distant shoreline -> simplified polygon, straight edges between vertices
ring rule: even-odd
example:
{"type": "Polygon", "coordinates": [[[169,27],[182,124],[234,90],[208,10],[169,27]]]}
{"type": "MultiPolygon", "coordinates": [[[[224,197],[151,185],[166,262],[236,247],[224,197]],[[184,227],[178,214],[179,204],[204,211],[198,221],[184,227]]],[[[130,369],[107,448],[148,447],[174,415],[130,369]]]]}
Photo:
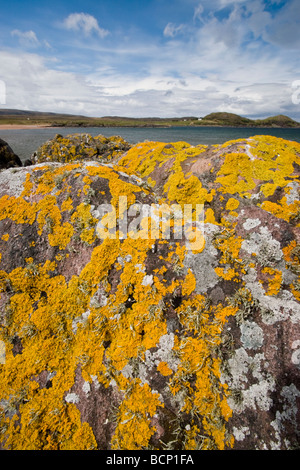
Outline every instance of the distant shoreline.
{"type": "Polygon", "coordinates": [[[99,128],[116,127],[139,128],[162,128],[185,127],[193,128],[204,127],[247,128],[300,128],[300,123],[289,117],[281,114],[263,119],[252,119],[226,112],[219,112],[211,113],[203,117],[198,117],[192,116],[163,118],[157,117],[131,118],[133,117],[108,116],[96,118],[84,116],[21,110],[0,108],[0,129],[25,129],[56,128],[75,127],[79,129],[95,127],[99,128]]]}
{"type": "Polygon", "coordinates": [[[15,130],[25,129],[30,129],[41,128],[41,129],[45,128],[49,128],[54,127],[54,126],[42,124],[38,124],[34,125],[30,124],[26,125],[14,124],[0,124],[0,130],[10,130],[17,129],[15,130]]]}
{"type": "Polygon", "coordinates": [[[207,127],[224,128],[233,128],[256,129],[300,129],[300,126],[295,126],[291,127],[287,126],[271,126],[235,125],[222,125],[218,124],[200,125],[186,125],[184,126],[176,125],[127,125],[129,124],[123,125],[122,124],[116,125],[98,125],[94,124],[82,125],[79,126],[71,123],[67,125],[36,124],[0,124],[0,130],[15,130],[38,129],[47,129],[51,128],[56,129],[63,129],[67,127],[73,127],[78,129],[99,128],[99,129],[104,128],[120,127],[129,128],[161,128],[163,129],[180,127],[193,128],[203,128],[207,127]]]}

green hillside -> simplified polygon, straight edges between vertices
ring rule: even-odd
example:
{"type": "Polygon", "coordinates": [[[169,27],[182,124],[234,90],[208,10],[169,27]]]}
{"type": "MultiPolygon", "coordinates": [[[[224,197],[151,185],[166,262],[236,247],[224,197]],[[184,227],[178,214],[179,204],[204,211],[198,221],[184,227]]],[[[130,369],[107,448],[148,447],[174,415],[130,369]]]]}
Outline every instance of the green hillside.
{"type": "Polygon", "coordinates": [[[79,115],[53,113],[11,109],[0,109],[0,125],[7,125],[11,124],[20,125],[42,125],[56,127],[161,127],[184,126],[209,126],[244,127],[283,127],[285,128],[300,127],[299,123],[287,116],[281,115],[253,120],[233,113],[221,112],[211,113],[201,118],[193,116],[166,118],[152,117],[138,118],[114,116],[96,117],[90,117],[79,115]]]}
{"type": "Polygon", "coordinates": [[[218,112],[206,115],[202,120],[200,124],[211,125],[247,127],[300,127],[300,123],[299,123],[285,115],[278,115],[273,117],[269,117],[264,119],[259,119],[253,120],[248,118],[242,117],[236,114],[224,112],[218,112]]]}

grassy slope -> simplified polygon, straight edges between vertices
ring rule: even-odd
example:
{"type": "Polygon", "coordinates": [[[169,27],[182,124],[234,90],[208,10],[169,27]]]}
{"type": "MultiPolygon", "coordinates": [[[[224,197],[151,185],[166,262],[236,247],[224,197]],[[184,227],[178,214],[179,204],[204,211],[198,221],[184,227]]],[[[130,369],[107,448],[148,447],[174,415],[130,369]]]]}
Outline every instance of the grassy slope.
{"type": "Polygon", "coordinates": [[[261,120],[253,120],[231,113],[211,113],[204,117],[200,120],[196,117],[168,118],[164,119],[155,117],[151,118],[134,118],[111,116],[96,118],[92,118],[81,116],[64,114],[33,112],[35,111],[9,110],[4,109],[0,111],[0,124],[10,124],[29,125],[42,124],[51,126],[76,127],[158,127],[181,126],[221,126],[244,127],[300,127],[299,123],[286,116],[282,115],[271,117],[261,120]]]}

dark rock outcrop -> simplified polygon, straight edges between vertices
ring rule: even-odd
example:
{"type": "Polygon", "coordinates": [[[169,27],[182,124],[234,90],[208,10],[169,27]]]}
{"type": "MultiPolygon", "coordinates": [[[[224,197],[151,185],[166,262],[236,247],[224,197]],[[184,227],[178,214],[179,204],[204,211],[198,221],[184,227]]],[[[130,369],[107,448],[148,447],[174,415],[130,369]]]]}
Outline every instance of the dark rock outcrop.
{"type": "Polygon", "coordinates": [[[19,157],[15,154],[11,148],[4,140],[0,139],[0,169],[7,169],[13,167],[18,167],[22,166],[22,163],[19,157]]]}

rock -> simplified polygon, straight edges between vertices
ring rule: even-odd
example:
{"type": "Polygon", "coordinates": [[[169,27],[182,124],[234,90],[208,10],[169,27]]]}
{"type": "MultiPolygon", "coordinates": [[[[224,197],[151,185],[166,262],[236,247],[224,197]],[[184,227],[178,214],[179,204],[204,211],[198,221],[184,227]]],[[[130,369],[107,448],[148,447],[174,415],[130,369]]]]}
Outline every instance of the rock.
{"type": "Polygon", "coordinates": [[[115,136],[107,138],[101,135],[94,137],[88,134],[77,134],[64,137],[60,134],[57,134],[54,139],[51,140],[42,145],[32,157],[33,163],[37,163],[53,161],[62,162],[69,162],[81,160],[102,159],[100,160],[110,159],[130,149],[131,145],[119,136],[115,136]]]}
{"type": "Polygon", "coordinates": [[[192,146],[182,142],[167,144],[156,142],[140,143],[124,152],[114,148],[99,162],[99,155],[88,161],[86,152],[76,160],[56,152],[62,146],[61,136],[46,145],[48,154],[40,152],[41,163],[17,170],[4,170],[0,175],[0,312],[0,400],[1,446],[5,449],[117,449],[130,450],[153,449],[169,450],[232,449],[293,449],[299,444],[300,383],[299,208],[299,144],[265,135],[216,146],[192,146]],[[194,222],[195,242],[188,234],[192,227],[187,211],[198,211],[198,220],[194,222]],[[58,155],[67,161],[53,161],[58,155]],[[162,233],[156,230],[160,220],[162,233]]]}
{"type": "Polygon", "coordinates": [[[11,148],[4,140],[0,139],[0,169],[5,169],[13,167],[17,167],[22,166],[22,163],[19,157],[15,154],[11,148]]]}

